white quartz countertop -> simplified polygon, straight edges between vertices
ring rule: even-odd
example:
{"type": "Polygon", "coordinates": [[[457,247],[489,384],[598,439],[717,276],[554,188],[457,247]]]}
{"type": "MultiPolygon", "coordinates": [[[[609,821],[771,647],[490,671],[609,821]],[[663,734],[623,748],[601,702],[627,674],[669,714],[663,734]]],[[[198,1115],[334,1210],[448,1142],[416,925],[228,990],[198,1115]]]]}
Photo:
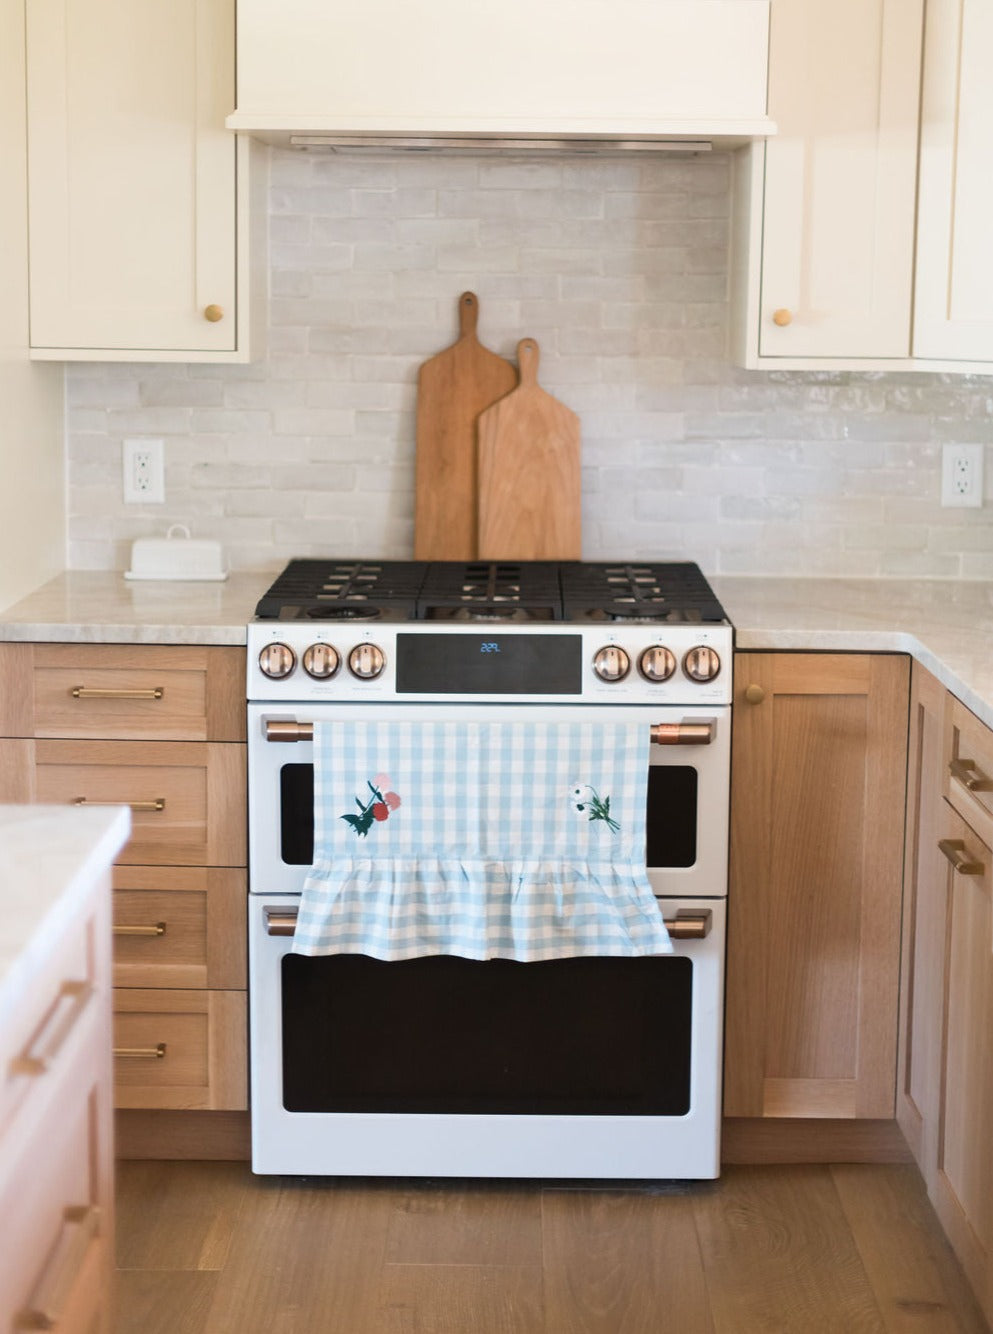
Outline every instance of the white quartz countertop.
{"type": "MultiPolygon", "coordinates": [[[[993,728],[993,583],[927,580],[837,579],[749,576],[712,576],[710,580],[736,629],[738,649],[905,652],[915,657],[987,724],[993,728]]],[[[241,645],[246,642],[246,626],[275,572],[239,573],[220,583],[127,582],[120,573],[76,571],[60,575],[0,615],[0,641],[241,645]]]]}
{"type": "Polygon", "coordinates": [[[108,869],[129,835],[131,820],[127,807],[88,809],[62,806],[0,805],[0,1016],[0,1026],[7,1021],[22,992],[25,979],[33,975],[47,957],[60,919],[91,890],[95,879],[108,869]]]}

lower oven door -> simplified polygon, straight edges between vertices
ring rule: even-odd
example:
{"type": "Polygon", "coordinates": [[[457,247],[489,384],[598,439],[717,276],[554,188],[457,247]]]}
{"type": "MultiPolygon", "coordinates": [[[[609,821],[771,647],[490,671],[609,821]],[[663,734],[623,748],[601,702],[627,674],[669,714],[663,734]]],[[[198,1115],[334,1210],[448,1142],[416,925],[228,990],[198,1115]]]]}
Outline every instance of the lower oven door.
{"type": "Polygon", "coordinates": [[[253,1168],[258,1173],[603,1178],[706,1178],[718,1175],[725,912],[724,899],[663,899],[659,904],[674,936],[674,955],[632,959],[580,958],[531,963],[432,957],[391,964],[352,954],[315,958],[293,955],[289,936],[296,896],[260,896],[252,899],[250,917],[253,1168]]]}

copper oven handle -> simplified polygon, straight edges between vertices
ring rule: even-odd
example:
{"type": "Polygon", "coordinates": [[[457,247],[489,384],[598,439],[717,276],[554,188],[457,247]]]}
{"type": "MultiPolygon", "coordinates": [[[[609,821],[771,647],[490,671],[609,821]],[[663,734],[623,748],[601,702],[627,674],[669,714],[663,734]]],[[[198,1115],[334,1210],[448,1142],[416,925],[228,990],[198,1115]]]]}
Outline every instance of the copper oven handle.
{"type": "Polygon", "coordinates": [[[980,792],[993,791],[993,780],[988,777],[981,771],[973,760],[967,758],[957,757],[949,762],[949,771],[952,777],[958,781],[970,792],[980,792]]]}
{"type": "MultiPolygon", "coordinates": [[[[651,740],[654,745],[706,745],[713,741],[716,729],[715,719],[702,718],[677,722],[656,724],[651,726],[651,740]]],[[[314,723],[291,720],[265,720],[265,736],[268,741],[281,742],[312,741],[314,723]]]]}
{"type": "Polygon", "coordinates": [[[94,1205],[69,1205],[64,1208],[62,1216],[65,1225],[73,1225],[75,1231],[67,1243],[56,1251],[58,1262],[35,1291],[30,1306],[15,1315],[12,1327],[16,1331],[57,1329],[62,1327],[64,1310],[81,1271],[90,1245],[100,1228],[101,1214],[99,1207],[94,1205]]]}
{"type": "MultiPolygon", "coordinates": [[[[712,911],[708,909],[679,909],[674,918],[664,919],[664,923],[669,934],[673,939],[682,940],[702,939],[709,935],[712,925],[712,911]]],[[[297,919],[297,910],[265,908],[264,913],[266,935],[288,937],[293,936],[297,919]]]]}

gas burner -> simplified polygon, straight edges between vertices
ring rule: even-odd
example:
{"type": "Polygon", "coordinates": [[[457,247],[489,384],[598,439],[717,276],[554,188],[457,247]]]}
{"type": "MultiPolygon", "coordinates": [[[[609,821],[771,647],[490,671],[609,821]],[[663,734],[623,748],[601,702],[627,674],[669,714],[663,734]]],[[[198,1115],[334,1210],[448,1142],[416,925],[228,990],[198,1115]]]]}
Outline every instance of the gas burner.
{"type": "Polygon", "coordinates": [[[305,615],[307,619],[331,621],[368,621],[380,619],[383,613],[379,607],[368,605],[358,605],[354,603],[348,604],[319,604],[307,608],[305,615]]]}

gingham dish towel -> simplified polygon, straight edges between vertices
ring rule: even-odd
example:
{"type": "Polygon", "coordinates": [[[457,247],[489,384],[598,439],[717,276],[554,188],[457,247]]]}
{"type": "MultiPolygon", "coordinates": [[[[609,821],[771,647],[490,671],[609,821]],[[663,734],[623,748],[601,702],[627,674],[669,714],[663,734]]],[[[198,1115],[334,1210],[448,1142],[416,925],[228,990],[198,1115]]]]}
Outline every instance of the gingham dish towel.
{"type": "Polygon", "coordinates": [[[314,725],[315,809],[315,861],[302,895],[292,949],[302,954],[360,953],[391,961],[438,954],[531,961],[570,956],[632,956],[668,953],[673,950],[645,870],[645,818],[650,732],[644,723],[346,721],[314,725]]]}

